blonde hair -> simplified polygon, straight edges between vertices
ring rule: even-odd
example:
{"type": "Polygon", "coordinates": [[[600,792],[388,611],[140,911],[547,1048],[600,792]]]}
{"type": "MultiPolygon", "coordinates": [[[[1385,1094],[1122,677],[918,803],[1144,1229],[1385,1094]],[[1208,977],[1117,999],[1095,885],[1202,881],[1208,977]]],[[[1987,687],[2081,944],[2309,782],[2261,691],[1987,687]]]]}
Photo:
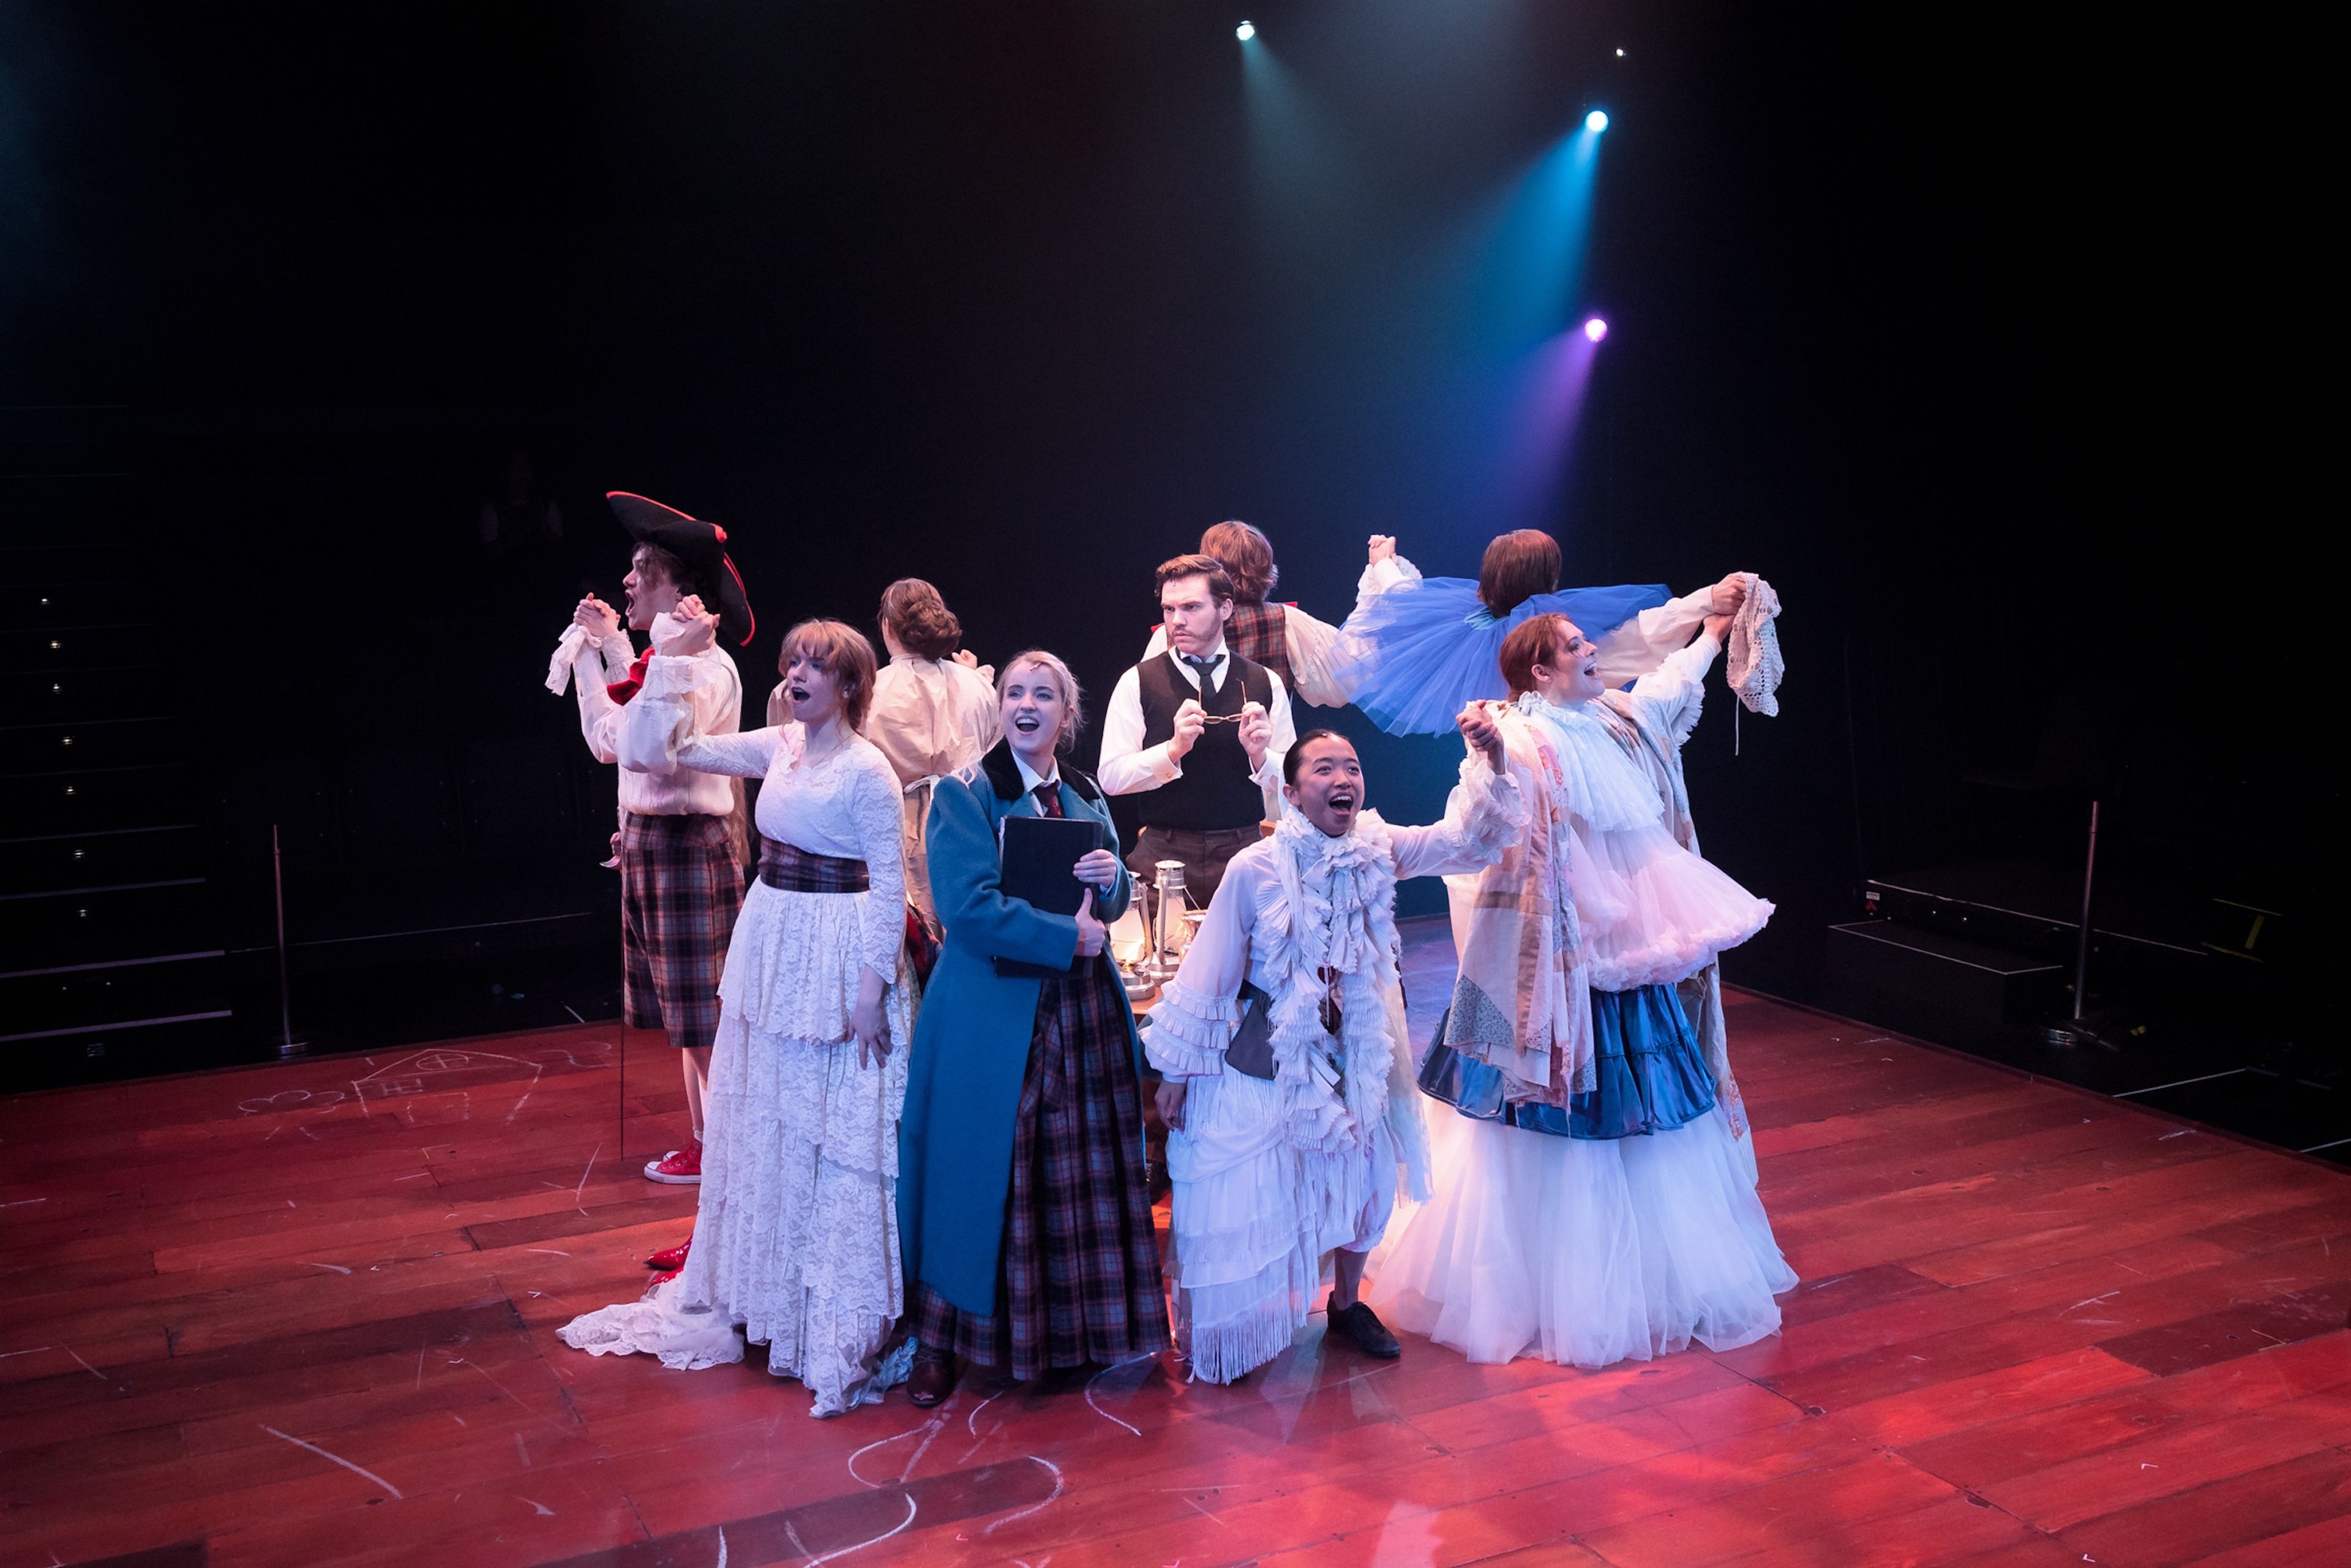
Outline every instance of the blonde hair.
{"type": "Polygon", "coordinates": [[[833,619],[811,619],[794,625],[785,635],[778,657],[778,674],[787,673],[796,653],[805,653],[816,664],[832,674],[840,684],[841,706],[852,727],[861,733],[873,695],[878,663],[871,643],[852,626],[833,619]]]}
{"type": "Polygon", "coordinates": [[[1073,746],[1083,724],[1082,692],[1068,665],[1059,656],[1041,649],[1031,649],[1016,653],[1007,660],[998,678],[997,689],[1000,704],[1012,672],[1025,665],[1042,669],[1051,674],[1065,701],[1067,709],[1055,748],[1057,753],[1067,753],[1073,746]]]}

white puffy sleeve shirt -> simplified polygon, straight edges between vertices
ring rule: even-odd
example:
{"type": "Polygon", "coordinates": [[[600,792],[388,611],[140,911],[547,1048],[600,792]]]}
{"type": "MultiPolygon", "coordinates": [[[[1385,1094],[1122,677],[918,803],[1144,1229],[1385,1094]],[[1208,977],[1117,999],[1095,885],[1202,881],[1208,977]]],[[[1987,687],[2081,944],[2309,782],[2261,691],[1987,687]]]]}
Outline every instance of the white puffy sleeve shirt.
{"type": "Polygon", "coordinates": [[[1000,709],[993,686],[985,672],[948,660],[927,660],[907,655],[892,658],[877,674],[873,701],[865,726],[866,735],[886,758],[902,785],[951,773],[975,761],[995,744],[1000,734],[1000,709]]]}
{"type": "Polygon", "coordinates": [[[723,773],[743,769],[711,769],[684,759],[680,747],[687,737],[732,737],[739,728],[742,689],[736,665],[725,651],[715,647],[684,658],[657,655],[649,660],[643,687],[627,705],[614,703],[601,682],[576,680],[586,737],[598,759],[621,763],[620,802],[624,810],[643,815],[729,815],[734,810],[734,790],[723,773]]]}

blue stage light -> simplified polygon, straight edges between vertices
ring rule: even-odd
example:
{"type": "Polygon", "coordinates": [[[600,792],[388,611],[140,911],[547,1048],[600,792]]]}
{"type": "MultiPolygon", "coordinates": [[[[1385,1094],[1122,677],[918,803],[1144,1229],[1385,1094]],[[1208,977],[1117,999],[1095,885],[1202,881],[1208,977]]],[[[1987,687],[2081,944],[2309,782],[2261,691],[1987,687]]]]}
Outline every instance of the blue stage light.
{"type": "Polygon", "coordinates": [[[1236,29],[1236,36],[1238,40],[1246,42],[1253,38],[1256,33],[1254,23],[1244,19],[1236,29]]]}
{"type": "Polygon", "coordinates": [[[1606,336],[1608,329],[1608,323],[1603,319],[1596,316],[1587,319],[1583,325],[1583,332],[1588,340],[1596,343],[1606,336]]]}
{"type": "Polygon", "coordinates": [[[1609,117],[1604,110],[1594,110],[1588,114],[1584,122],[1586,130],[1596,134],[1605,131],[1609,123],[1609,117]]]}

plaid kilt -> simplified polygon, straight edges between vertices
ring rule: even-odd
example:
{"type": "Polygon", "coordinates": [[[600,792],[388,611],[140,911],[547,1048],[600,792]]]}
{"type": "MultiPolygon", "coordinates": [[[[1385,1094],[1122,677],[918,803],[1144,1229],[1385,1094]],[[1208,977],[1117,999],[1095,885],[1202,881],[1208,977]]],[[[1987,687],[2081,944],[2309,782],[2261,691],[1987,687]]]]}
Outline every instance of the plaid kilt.
{"type": "Polygon", "coordinates": [[[1142,1146],[1142,1095],[1128,1043],[1124,1010],[1107,961],[1098,959],[1080,979],[1043,981],[1017,1117],[995,1315],[963,1312],[927,1285],[919,1286],[914,1315],[919,1341],[1027,1381],[1052,1367],[1075,1367],[1164,1349],[1172,1342],[1142,1146]]]}
{"type": "Polygon", "coordinates": [[[732,852],[727,819],[706,815],[652,816],[628,813],[623,820],[621,852],[625,1022],[632,1028],[665,1030],[673,1047],[706,1049],[714,1043],[720,1012],[719,988],[729,936],[743,901],[743,877],[732,852]]]}

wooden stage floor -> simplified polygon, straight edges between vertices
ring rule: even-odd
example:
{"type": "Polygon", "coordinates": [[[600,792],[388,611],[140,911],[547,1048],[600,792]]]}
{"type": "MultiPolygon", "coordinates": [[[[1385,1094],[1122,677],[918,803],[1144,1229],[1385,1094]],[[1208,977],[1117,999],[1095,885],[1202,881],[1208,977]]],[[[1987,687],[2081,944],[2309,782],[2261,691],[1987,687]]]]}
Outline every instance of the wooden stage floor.
{"type": "MultiPolygon", "coordinates": [[[[641,1255],[682,1236],[695,1197],[638,1175],[682,1124],[673,1055],[645,1036],[630,1040],[601,1025],[0,1101],[0,1564],[587,1564],[649,1568],[775,1563],[1443,1565],[2351,1563],[2351,1174],[1826,1018],[1740,996],[1729,1016],[1773,1222],[1802,1277],[1782,1336],[1745,1349],[1581,1373],[1532,1362],[1481,1368],[1416,1339],[1390,1364],[1323,1344],[1318,1320],[1282,1360],[1236,1390],[1186,1385],[1173,1356],[1113,1368],[1074,1388],[958,1396],[929,1417],[902,1399],[819,1423],[798,1385],[747,1364],[693,1374],[569,1352],[553,1336],[566,1318],[642,1289],[641,1255]]],[[[1412,943],[1416,994],[1439,997],[1450,952],[1424,926],[1412,943]]]]}

